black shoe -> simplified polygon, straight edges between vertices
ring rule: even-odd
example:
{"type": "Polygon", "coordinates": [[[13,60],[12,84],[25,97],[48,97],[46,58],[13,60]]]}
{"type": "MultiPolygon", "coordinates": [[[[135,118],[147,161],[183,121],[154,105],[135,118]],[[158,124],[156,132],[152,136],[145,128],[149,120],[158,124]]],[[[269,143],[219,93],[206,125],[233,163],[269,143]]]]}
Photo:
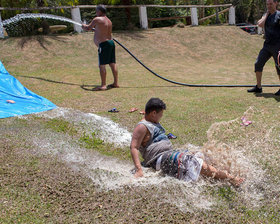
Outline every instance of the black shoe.
{"type": "Polygon", "coordinates": [[[252,93],[262,93],[262,88],[258,88],[257,84],[256,86],[252,88],[247,90],[247,92],[252,93]]]}
{"type": "Polygon", "coordinates": [[[280,96],[280,89],[273,95],[280,96]]]}

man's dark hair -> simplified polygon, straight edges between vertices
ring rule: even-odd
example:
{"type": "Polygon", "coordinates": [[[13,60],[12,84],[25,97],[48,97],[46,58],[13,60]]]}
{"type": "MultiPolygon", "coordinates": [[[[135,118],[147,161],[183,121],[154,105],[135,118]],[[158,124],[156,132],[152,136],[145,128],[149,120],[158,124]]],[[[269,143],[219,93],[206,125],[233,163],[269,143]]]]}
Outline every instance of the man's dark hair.
{"type": "Polygon", "coordinates": [[[166,109],[166,105],[163,101],[158,98],[151,98],[146,104],[145,109],[145,113],[148,114],[153,111],[156,111],[158,113],[161,111],[166,109]]]}
{"type": "Polygon", "coordinates": [[[98,5],[96,9],[97,10],[103,13],[104,14],[106,14],[106,10],[107,11],[105,6],[103,5],[98,5]]]}

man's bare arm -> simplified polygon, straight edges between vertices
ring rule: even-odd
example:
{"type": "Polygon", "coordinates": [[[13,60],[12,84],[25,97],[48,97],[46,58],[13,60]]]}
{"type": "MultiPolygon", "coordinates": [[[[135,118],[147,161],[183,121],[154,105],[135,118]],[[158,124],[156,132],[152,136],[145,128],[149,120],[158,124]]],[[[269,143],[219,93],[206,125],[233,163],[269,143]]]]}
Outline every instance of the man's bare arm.
{"type": "Polygon", "coordinates": [[[257,25],[262,28],[264,28],[266,19],[267,19],[268,13],[267,11],[266,15],[265,13],[259,21],[258,19],[257,25]]]}
{"type": "Polygon", "coordinates": [[[132,139],[130,148],[131,150],[131,154],[136,170],[135,177],[139,177],[143,176],[143,173],[139,157],[139,155],[138,151],[145,136],[147,131],[147,129],[144,125],[140,124],[134,129],[132,139]]]}
{"type": "Polygon", "coordinates": [[[82,23],[82,28],[85,30],[89,31],[90,30],[96,30],[94,29],[97,23],[98,18],[94,18],[89,25],[83,24],[82,23]]]}

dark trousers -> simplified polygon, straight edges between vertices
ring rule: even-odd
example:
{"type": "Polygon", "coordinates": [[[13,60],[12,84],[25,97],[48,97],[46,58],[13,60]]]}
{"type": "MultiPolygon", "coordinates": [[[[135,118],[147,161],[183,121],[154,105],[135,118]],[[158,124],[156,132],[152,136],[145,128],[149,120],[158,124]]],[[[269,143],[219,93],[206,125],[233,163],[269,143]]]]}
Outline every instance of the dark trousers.
{"type": "Polygon", "coordinates": [[[272,57],[274,58],[275,65],[277,72],[278,75],[280,75],[280,70],[278,64],[278,53],[280,49],[280,43],[275,44],[273,45],[265,43],[264,43],[263,47],[260,51],[256,61],[255,64],[255,72],[262,72],[263,70],[263,68],[267,61],[272,57]]]}

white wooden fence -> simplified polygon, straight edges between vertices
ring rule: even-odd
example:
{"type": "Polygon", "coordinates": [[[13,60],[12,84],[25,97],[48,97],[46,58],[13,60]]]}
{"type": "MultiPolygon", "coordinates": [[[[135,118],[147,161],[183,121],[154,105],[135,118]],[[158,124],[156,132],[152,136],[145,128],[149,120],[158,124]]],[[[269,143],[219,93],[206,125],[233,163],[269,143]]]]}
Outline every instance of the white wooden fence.
{"type": "MultiPolygon", "coordinates": [[[[143,29],[148,29],[148,23],[147,8],[190,8],[191,14],[191,26],[198,26],[199,23],[203,18],[198,19],[198,15],[197,10],[199,8],[219,8],[223,7],[230,8],[222,11],[229,11],[229,25],[235,25],[235,7],[231,4],[224,4],[220,5],[106,5],[107,8],[139,8],[139,17],[140,27],[143,29]]],[[[25,11],[40,10],[63,9],[70,9],[71,13],[72,19],[77,22],[82,23],[80,9],[91,8],[96,8],[96,5],[80,5],[78,6],[65,6],[51,7],[29,8],[8,8],[0,7],[0,38],[3,37],[3,26],[1,26],[1,11],[6,10],[14,10],[25,11]]],[[[74,30],[81,33],[82,29],[81,26],[74,25],[74,30]]]]}

